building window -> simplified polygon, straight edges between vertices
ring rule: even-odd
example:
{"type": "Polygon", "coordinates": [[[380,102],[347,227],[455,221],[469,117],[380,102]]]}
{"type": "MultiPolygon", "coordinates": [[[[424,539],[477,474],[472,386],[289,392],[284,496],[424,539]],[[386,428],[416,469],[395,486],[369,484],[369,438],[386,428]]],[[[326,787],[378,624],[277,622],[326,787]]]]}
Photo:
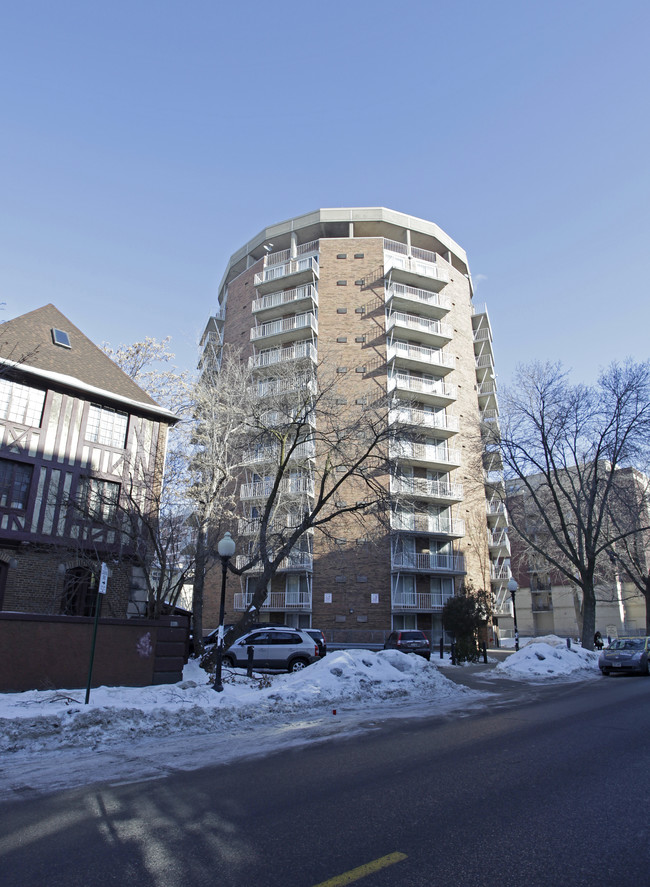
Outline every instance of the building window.
{"type": "Polygon", "coordinates": [[[110,521],[115,518],[119,497],[120,487],[118,483],[85,477],[80,479],[77,504],[84,516],[96,521],[110,521]]]}
{"type": "Polygon", "coordinates": [[[95,615],[95,609],[97,598],[97,577],[89,568],[79,567],[67,571],[64,580],[64,589],[60,604],[60,613],[64,615],[91,617],[95,615]]]}
{"type": "Polygon", "coordinates": [[[86,432],[86,439],[106,445],[119,448],[124,448],[126,444],[126,436],[128,417],[126,413],[113,410],[95,405],[91,405],[89,409],[86,432]]]}
{"type": "Polygon", "coordinates": [[[0,459],[0,506],[17,510],[22,510],[26,509],[33,469],[32,465],[27,465],[9,460],[0,459]]]}
{"type": "Polygon", "coordinates": [[[26,425],[38,427],[41,423],[46,391],[33,388],[0,378],[0,418],[26,425]]]}

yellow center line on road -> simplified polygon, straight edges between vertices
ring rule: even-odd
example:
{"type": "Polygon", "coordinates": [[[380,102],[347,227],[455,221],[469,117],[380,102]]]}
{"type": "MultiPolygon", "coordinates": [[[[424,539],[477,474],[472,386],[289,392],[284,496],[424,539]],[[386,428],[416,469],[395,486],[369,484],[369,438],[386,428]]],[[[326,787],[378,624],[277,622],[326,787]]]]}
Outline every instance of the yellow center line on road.
{"type": "Polygon", "coordinates": [[[358,867],[335,877],[313,886],[316,887],[344,887],[373,873],[407,858],[406,854],[399,852],[395,852],[358,867]]]}

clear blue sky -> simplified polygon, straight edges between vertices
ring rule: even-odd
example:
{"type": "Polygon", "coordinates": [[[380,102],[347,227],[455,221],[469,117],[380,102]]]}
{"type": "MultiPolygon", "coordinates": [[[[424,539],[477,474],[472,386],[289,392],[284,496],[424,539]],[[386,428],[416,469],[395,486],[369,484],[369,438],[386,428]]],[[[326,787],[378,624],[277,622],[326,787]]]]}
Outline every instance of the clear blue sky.
{"type": "Polygon", "coordinates": [[[381,205],[435,221],[467,250],[478,300],[487,302],[492,321],[499,378],[507,382],[516,363],[536,358],[561,359],[580,380],[589,381],[612,359],[648,357],[650,247],[650,4],[645,0],[536,2],[333,0],[321,3],[118,0],[99,2],[7,0],[0,7],[0,301],[7,302],[0,319],[9,319],[51,301],[96,342],[120,343],[171,334],[180,365],[194,364],[195,342],[216,302],[217,287],[229,256],[264,226],[320,207],[381,205]]]}

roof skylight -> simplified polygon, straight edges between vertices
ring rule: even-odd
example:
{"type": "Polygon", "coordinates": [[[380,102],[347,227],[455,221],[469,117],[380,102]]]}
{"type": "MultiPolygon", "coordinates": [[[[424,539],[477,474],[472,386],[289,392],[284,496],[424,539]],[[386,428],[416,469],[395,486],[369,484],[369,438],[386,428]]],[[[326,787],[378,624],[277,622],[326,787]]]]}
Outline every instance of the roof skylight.
{"type": "Polygon", "coordinates": [[[56,345],[67,348],[71,348],[69,336],[67,332],[54,328],[52,328],[51,331],[53,342],[56,345]]]}

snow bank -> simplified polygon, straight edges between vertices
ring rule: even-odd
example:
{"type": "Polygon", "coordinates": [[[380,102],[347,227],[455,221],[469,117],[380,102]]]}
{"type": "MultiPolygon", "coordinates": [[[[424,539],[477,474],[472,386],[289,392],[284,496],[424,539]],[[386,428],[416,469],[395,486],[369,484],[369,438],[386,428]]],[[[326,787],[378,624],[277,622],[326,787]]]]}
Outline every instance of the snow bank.
{"type": "Polygon", "coordinates": [[[523,679],[565,676],[581,677],[598,676],[598,653],[582,649],[582,647],[574,645],[569,650],[564,639],[552,635],[528,640],[520,650],[510,655],[494,669],[495,675],[506,675],[523,679]]]}
{"type": "Polygon", "coordinates": [[[318,715],[326,708],[342,708],[347,705],[364,706],[393,701],[426,702],[429,714],[431,702],[474,699],[482,695],[449,681],[435,665],[419,657],[394,650],[380,651],[351,650],[331,654],[303,671],[294,674],[264,675],[248,679],[242,670],[224,670],[224,692],[216,693],[208,682],[208,677],[194,660],[185,667],[183,681],[177,684],[140,688],[102,687],[91,690],[90,705],[84,705],[85,691],[31,691],[0,696],[0,752],[80,747],[97,748],[147,737],[167,737],[171,734],[226,733],[234,729],[247,730],[281,719],[285,721],[311,713],[318,715]]]}

